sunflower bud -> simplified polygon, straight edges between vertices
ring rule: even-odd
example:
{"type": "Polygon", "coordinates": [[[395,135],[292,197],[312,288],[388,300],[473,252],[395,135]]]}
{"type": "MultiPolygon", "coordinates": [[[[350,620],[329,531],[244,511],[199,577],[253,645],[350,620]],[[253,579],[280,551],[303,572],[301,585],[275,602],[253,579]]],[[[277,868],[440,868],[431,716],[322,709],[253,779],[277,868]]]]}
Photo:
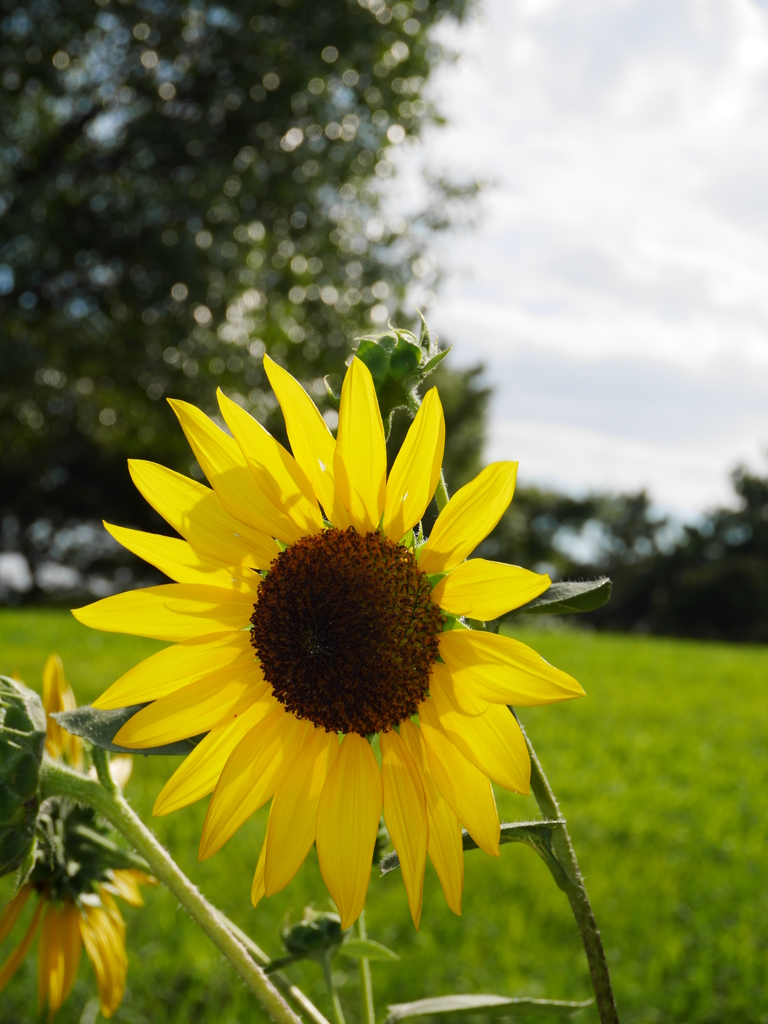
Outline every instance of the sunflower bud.
{"type": "Polygon", "coordinates": [[[46,738],[46,719],[40,698],[23,684],[6,677],[0,677],[0,875],[9,873],[21,865],[32,850],[39,802],[38,790],[40,769],[46,738]]]}
{"type": "Polygon", "coordinates": [[[315,911],[312,907],[306,907],[301,921],[293,925],[286,923],[283,928],[282,937],[285,948],[295,958],[317,957],[332,947],[340,945],[343,938],[339,915],[335,913],[315,911]]]}
{"type": "MultiPolygon", "coordinates": [[[[431,335],[422,316],[422,328],[419,338],[407,330],[393,329],[380,335],[360,339],[356,355],[367,367],[372,375],[387,439],[389,435],[394,410],[403,408],[415,411],[419,404],[415,391],[449,352],[439,350],[436,337],[431,335]]],[[[330,396],[338,409],[340,399],[340,381],[329,375],[324,379],[330,396]]]]}

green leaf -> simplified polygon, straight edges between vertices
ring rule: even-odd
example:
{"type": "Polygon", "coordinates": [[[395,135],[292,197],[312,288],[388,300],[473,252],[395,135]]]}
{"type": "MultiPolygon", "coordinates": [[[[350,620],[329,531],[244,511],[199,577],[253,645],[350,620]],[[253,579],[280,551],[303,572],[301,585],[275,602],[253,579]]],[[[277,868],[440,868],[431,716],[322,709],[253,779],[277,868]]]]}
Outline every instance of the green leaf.
{"type": "Polygon", "coordinates": [[[340,946],[337,952],[349,958],[358,960],[365,959],[380,962],[387,962],[396,961],[401,958],[394,952],[378,942],[372,940],[356,938],[351,938],[340,946]]]}
{"type": "Polygon", "coordinates": [[[429,998],[407,1003],[389,1005],[385,1024],[393,1024],[404,1019],[421,1016],[446,1015],[460,1016],[482,1014],[497,1017],[515,1017],[515,1010],[519,1010],[527,1016],[533,1014],[544,1016],[568,1016],[579,1010],[589,1007],[593,1003],[592,999],[583,1002],[552,1000],[523,997],[511,998],[494,995],[470,995],[466,994],[434,998],[429,998]]]}
{"type": "MultiPolygon", "coordinates": [[[[567,883],[567,877],[555,855],[552,846],[552,835],[554,830],[561,828],[565,821],[551,820],[503,823],[500,827],[500,845],[521,842],[530,846],[545,862],[549,868],[557,885],[562,889],[567,883]]],[[[382,876],[400,867],[398,855],[393,851],[379,861],[379,869],[382,876]]],[[[477,849],[478,845],[465,829],[462,833],[463,850],[468,851],[477,849]]]]}
{"type": "Polygon", "coordinates": [[[451,347],[450,347],[441,351],[427,361],[421,368],[422,376],[425,376],[432,372],[437,366],[451,351],[451,347]]]}
{"type": "Polygon", "coordinates": [[[503,618],[508,618],[522,613],[531,614],[562,614],[593,611],[606,603],[611,596],[612,582],[605,576],[594,580],[579,582],[555,582],[542,594],[527,604],[515,610],[503,618]]]}
{"type": "Polygon", "coordinates": [[[87,740],[94,745],[112,752],[151,755],[187,755],[198,744],[205,734],[156,747],[136,749],[116,745],[113,741],[114,737],[123,725],[150,702],[119,709],[109,710],[96,709],[88,705],[80,707],[73,711],[59,712],[52,715],[59,725],[71,733],[87,740]]]}

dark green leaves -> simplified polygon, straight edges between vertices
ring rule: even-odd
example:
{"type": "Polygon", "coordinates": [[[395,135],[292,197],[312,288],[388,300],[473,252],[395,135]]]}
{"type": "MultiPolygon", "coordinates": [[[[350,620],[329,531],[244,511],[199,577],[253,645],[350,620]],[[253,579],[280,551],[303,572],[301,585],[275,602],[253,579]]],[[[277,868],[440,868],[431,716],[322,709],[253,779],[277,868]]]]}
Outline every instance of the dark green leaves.
{"type": "Polygon", "coordinates": [[[554,582],[547,590],[532,601],[510,613],[507,618],[523,613],[530,614],[562,614],[593,611],[606,603],[610,598],[612,587],[611,580],[605,576],[594,580],[579,582],[554,582]]]}
{"type": "Polygon", "coordinates": [[[593,1000],[580,1002],[527,998],[511,998],[495,995],[455,995],[445,997],[429,998],[407,1003],[389,1005],[385,1024],[395,1024],[399,1021],[412,1017],[441,1015],[464,1016],[482,1014],[494,1017],[516,1018],[518,1011],[526,1016],[568,1016],[591,1005],[593,1000]]]}
{"type": "Polygon", "coordinates": [[[360,960],[365,959],[378,962],[390,962],[400,960],[399,956],[382,944],[372,940],[356,938],[350,938],[338,948],[338,953],[352,959],[360,960]]]}
{"type": "Polygon", "coordinates": [[[46,718],[39,696],[21,683],[7,677],[0,677],[0,876],[13,871],[27,859],[34,843],[35,825],[39,803],[38,790],[40,766],[42,761],[46,736],[46,718]]]}
{"type": "Polygon", "coordinates": [[[117,745],[113,742],[114,737],[123,725],[147,704],[143,703],[120,709],[108,710],[96,709],[90,706],[84,706],[72,711],[55,713],[52,717],[69,732],[85,739],[97,746],[112,752],[152,755],[187,755],[203,737],[202,735],[156,747],[144,748],[137,750],[117,745]]]}

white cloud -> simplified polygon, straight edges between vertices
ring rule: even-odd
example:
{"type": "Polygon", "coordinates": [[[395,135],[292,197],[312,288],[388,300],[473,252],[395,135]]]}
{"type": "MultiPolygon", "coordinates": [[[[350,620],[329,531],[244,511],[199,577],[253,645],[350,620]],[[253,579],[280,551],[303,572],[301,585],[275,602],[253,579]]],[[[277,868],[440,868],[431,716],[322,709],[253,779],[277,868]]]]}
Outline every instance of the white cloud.
{"type": "Polygon", "coordinates": [[[539,475],[563,486],[648,486],[657,499],[689,511],[728,493],[727,470],[739,459],[758,459],[768,428],[768,10],[749,0],[487,0],[484,18],[449,39],[465,53],[457,66],[443,71],[433,91],[451,126],[429,135],[419,157],[429,165],[494,180],[483,200],[484,218],[473,236],[445,240],[440,256],[455,272],[430,316],[437,329],[456,344],[454,362],[494,361],[492,380],[498,392],[491,431],[494,455],[511,435],[507,410],[521,381],[513,376],[516,360],[560,360],[626,395],[625,404],[636,409],[635,427],[629,431],[619,403],[606,402],[607,416],[598,427],[574,397],[566,374],[554,374],[550,389],[540,386],[542,400],[536,420],[553,456],[532,445],[539,475]],[[632,391],[633,376],[642,363],[642,386],[632,391]],[[573,453],[558,472],[558,450],[573,453]],[[666,423],[666,442],[658,436],[658,421],[666,423]],[[578,457],[571,440],[582,438],[578,457]]]}

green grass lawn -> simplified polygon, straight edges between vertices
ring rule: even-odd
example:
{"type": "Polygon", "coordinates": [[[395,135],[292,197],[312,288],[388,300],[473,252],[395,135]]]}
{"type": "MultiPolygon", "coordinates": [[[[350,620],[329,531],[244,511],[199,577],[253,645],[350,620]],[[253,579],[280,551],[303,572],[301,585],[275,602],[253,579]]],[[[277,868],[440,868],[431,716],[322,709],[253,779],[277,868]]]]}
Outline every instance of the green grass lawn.
{"type": "MultiPolygon", "coordinates": [[[[608,954],[623,1022],[768,1022],[768,649],[569,632],[520,632],[516,634],[583,683],[587,698],[547,708],[523,709],[523,718],[566,815],[608,954]]],[[[586,966],[568,904],[533,851],[515,845],[503,847],[500,861],[476,851],[467,854],[464,914],[458,919],[447,910],[435,874],[428,866],[421,930],[413,931],[399,873],[372,879],[367,908],[369,933],[401,954],[400,964],[373,965],[376,1005],[465,991],[580,999],[591,995],[586,966]]],[[[264,1019],[231,969],[165,890],[149,890],[145,909],[126,909],[130,963],[127,996],[114,1019],[132,1024],[194,1021],[227,1024],[264,1019]]],[[[285,913],[327,901],[313,852],[290,887],[253,910],[248,896],[267,817],[261,811],[209,862],[197,864],[196,852],[206,801],[153,823],[156,833],[203,891],[274,956],[280,954],[279,929],[285,913]]],[[[63,612],[0,611],[0,672],[16,672],[38,690],[47,653],[59,652],[81,704],[91,700],[128,667],[163,645],[90,631],[63,612]]],[[[147,821],[155,796],[178,762],[171,758],[136,758],[128,796],[147,821]]],[[[0,998],[1,1022],[36,1021],[34,953],[0,998]]],[[[56,1019],[63,1024],[94,1021],[92,970],[84,958],[74,992],[56,1019]]],[[[330,1014],[319,967],[299,963],[289,973],[330,1014]]],[[[497,791],[502,820],[526,819],[537,812],[533,800],[497,791]]],[[[350,960],[338,977],[350,1024],[358,1023],[356,969],[350,960]]],[[[3,959],[13,944],[8,940],[0,950],[3,959]]]]}

